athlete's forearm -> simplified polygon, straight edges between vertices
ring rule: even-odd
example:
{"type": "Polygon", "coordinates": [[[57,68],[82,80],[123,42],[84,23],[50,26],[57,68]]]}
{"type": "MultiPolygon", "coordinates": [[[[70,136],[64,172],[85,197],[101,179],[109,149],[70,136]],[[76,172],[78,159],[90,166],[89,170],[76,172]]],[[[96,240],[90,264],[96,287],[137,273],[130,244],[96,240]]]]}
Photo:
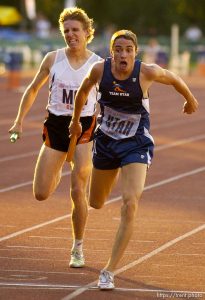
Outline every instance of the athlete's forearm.
{"type": "Polygon", "coordinates": [[[15,120],[15,123],[21,124],[23,121],[23,120],[31,108],[36,98],[38,91],[33,88],[29,87],[28,87],[23,96],[20,103],[17,116],[15,120]]]}
{"type": "Polygon", "coordinates": [[[178,78],[174,83],[173,85],[177,92],[178,92],[184,97],[186,101],[192,101],[193,97],[193,95],[188,87],[184,81],[179,77],[178,78]]]}
{"type": "Polygon", "coordinates": [[[76,95],[73,114],[72,119],[72,121],[77,123],[78,121],[79,123],[81,113],[84,106],[87,100],[88,94],[84,91],[80,89],[77,93],[76,95]]]}
{"type": "Polygon", "coordinates": [[[198,102],[197,100],[192,93],[184,81],[179,76],[176,81],[175,81],[173,85],[177,92],[178,92],[183,96],[185,100],[183,110],[184,113],[186,113],[190,114],[196,111],[198,107],[198,102]]]}
{"type": "Polygon", "coordinates": [[[83,108],[88,98],[89,93],[96,82],[93,80],[92,75],[92,71],[91,71],[88,76],[84,79],[78,91],[77,92],[75,99],[73,116],[72,119],[73,122],[79,122],[80,116],[83,108]]]}

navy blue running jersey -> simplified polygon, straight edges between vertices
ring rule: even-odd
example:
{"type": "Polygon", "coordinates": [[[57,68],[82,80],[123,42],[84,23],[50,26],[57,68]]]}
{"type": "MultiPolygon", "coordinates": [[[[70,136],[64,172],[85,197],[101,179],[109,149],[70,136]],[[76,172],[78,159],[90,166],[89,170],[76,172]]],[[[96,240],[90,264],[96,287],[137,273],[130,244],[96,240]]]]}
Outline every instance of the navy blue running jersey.
{"type": "Polygon", "coordinates": [[[116,140],[132,137],[136,135],[144,135],[152,139],[151,135],[149,133],[150,124],[149,117],[149,98],[143,99],[143,94],[139,81],[139,77],[141,62],[142,61],[136,60],[132,73],[126,80],[119,80],[114,77],[111,71],[111,57],[105,60],[103,76],[99,86],[99,91],[101,95],[98,101],[101,108],[101,115],[98,128],[107,135],[116,140]]]}

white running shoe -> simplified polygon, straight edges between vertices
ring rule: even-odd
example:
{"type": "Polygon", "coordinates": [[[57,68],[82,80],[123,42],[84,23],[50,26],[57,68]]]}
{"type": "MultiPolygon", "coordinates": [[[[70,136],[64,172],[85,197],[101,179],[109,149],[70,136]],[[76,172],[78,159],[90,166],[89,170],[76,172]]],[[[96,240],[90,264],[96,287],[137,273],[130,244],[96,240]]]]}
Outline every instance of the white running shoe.
{"type": "Polygon", "coordinates": [[[85,262],[84,258],[83,253],[78,252],[80,251],[72,250],[71,255],[71,259],[69,265],[69,267],[74,268],[81,268],[85,266],[85,262]]]}
{"type": "Polygon", "coordinates": [[[111,272],[106,270],[102,270],[100,273],[98,284],[98,288],[101,290],[111,290],[115,288],[114,283],[114,274],[111,272]]]}

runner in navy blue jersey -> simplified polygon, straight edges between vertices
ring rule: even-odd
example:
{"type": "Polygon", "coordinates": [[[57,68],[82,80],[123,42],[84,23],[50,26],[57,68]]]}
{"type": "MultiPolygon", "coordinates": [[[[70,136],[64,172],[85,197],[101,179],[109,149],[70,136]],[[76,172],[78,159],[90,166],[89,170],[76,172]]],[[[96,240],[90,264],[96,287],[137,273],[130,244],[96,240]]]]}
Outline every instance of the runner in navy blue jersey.
{"type": "Polygon", "coordinates": [[[93,167],[91,181],[89,200],[91,206],[98,209],[102,207],[105,201],[108,197],[120,169],[121,169],[122,191],[122,196],[121,221],[115,239],[110,258],[105,267],[100,274],[98,285],[100,289],[114,289],[114,275],[113,273],[127,246],[133,231],[135,217],[139,200],[143,191],[148,167],[150,165],[153,154],[154,142],[150,133],[149,110],[149,97],[148,90],[153,82],[171,85],[183,96],[185,100],[183,108],[184,113],[190,114],[196,111],[198,103],[185,83],[179,76],[155,64],[146,64],[136,59],[137,49],[138,48],[136,35],[132,32],[128,30],[122,30],[117,32],[112,36],[110,45],[111,57],[102,62],[97,62],[88,73],[76,95],[74,111],[70,127],[70,134],[80,136],[81,132],[80,114],[83,106],[92,87],[98,83],[100,95],[99,103],[101,109],[101,113],[95,135],[93,149],[93,167]]]}

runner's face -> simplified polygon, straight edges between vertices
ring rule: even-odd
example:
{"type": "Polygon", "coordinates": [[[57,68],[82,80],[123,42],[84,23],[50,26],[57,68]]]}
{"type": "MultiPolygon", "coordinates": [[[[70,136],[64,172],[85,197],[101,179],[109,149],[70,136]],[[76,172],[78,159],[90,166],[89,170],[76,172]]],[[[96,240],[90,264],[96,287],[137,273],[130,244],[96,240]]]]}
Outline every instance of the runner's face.
{"type": "Polygon", "coordinates": [[[134,43],[133,44],[132,40],[128,40],[122,37],[115,40],[114,45],[113,43],[112,53],[111,53],[115,63],[116,68],[121,72],[129,72],[133,68],[135,60],[136,53],[136,49],[134,43]]]}
{"type": "Polygon", "coordinates": [[[68,20],[64,21],[64,37],[66,42],[70,49],[79,49],[87,46],[87,37],[88,36],[87,31],[83,28],[83,24],[79,21],[75,20],[68,20]]]}

